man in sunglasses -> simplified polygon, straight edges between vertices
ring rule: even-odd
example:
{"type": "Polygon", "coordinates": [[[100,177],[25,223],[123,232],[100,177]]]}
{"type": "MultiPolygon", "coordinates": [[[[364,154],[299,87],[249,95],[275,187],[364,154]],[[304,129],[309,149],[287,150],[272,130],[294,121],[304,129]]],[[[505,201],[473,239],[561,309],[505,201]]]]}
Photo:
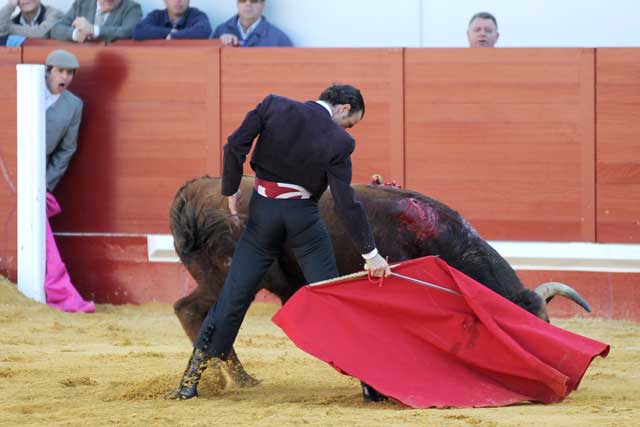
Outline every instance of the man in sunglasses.
{"type": "Polygon", "coordinates": [[[237,0],[238,14],[218,26],[212,35],[212,38],[219,38],[223,45],[231,46],[250,47],[291,47],[292,43],[285,33],[269,22],[263,15],[265,4],[265,0],[237,0]]]}

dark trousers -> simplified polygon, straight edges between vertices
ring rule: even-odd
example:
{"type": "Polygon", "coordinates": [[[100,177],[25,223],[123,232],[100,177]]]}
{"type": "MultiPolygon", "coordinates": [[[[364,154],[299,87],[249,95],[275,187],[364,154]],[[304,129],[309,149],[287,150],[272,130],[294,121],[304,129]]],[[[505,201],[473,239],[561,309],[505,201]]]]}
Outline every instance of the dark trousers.
{"type": "Polygon", "coordinates": [[[304,274],[306,280],[310,283],[337,277],[338,273],[331,241],[320,215],[317,203],[313,200],[271,199],[263,197],[253,192],[249,207],[249,216],[247,226],[237,245],[225,283],[216,303],[210,309],[202,325],[194,346],[210,355],[224,359],[228,357],[244,317],[257,292],[259,284],[286,244],[291,248],[304,274]]]}

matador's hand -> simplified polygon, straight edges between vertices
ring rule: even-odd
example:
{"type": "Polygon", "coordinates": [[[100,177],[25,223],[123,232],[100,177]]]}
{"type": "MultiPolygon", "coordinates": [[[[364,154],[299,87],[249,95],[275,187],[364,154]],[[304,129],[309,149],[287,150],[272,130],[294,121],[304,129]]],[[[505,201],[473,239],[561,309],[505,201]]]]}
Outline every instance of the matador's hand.
{"type": "Polygon", "coordinates": [[[370,259],[366,260],[365,269],[371,272],[371,276],[378,277],[388,277],[391,272],[390,268],[386,260],[379,254],[370,259]]]}
{"type": "Polygon", "coordinates": [[[242,196],[241,190],[239,188],[236,193],[228,197],[228,202],[229,210],[233,217],[234,222],[238,225],[239,224],[238,211],[242,196]]]}

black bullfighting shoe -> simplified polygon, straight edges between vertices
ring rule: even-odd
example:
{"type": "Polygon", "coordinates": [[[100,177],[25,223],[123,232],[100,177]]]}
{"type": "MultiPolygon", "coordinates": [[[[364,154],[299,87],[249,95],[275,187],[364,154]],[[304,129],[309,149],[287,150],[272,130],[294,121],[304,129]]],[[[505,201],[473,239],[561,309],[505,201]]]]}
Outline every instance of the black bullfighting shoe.
{"type": "Polygon", "coordinates": [[[202,351],[195,348],[190,359],[178,387],[166,396],[167,399],[176,400],[186,400],[198,396],[197,387],[202,375],[207,368],[211,357],[202,351]]]}
{"type": "Polygon", "coordinates": [[[361,382],[364,403],[377,402],[387,401],[388,397],[383,395],[371,386],[363,382],[361,382]]]}

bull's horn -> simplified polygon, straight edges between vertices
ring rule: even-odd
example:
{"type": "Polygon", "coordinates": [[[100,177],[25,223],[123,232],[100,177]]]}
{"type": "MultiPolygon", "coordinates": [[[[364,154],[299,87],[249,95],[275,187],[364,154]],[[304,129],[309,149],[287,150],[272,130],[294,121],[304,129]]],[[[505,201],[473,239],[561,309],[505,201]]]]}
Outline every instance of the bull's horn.
{"type": "Polygon", "coordinates": [[[534,291],[548,303],[551,299],[557,295],[560,295],[569,298],[584,308],[587,312],[591,312],[591,308],[587,302],[576,290],[565,284],[557,282],[547,282],[538,286],[534,291]]]}

